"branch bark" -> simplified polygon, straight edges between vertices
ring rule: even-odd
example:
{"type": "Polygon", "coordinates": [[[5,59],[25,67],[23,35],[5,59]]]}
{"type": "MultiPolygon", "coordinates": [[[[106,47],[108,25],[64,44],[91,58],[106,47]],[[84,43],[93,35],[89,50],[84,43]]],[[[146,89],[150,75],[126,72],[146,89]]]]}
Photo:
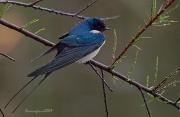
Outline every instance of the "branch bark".
{"type": "Polygon", "coordinates": [[[0,55],[4,56],[4,57],[9,59],[10,60],[15,61],[15,59],[8,55],[0,52],[0,55]]]}

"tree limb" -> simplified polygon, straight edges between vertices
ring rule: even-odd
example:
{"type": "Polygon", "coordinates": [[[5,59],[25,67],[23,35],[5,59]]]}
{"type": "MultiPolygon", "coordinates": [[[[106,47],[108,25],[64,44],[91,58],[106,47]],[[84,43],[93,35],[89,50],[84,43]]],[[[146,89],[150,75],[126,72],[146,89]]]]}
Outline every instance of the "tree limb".
{"type": "Polygon", "coordinates": [[[10,60],[15,61],[15,59],[8,55],[0,52],[0,56],[1,55],[9,59],[10,60]]]}

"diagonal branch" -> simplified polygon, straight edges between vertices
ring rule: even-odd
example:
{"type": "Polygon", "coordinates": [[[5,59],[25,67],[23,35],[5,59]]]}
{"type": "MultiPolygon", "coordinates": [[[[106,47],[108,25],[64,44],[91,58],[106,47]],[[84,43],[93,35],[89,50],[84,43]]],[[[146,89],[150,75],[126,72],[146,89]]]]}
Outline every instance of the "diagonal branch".
{"type": "MultiPolygon", "coordinates": [[[[107,102],[107,97],[106,92],[105,85],[102,79],[102,85],[103,91],[104,101],[105,107],[106,117],[109,117],[109,112],[107,102]]],[[[103,79],[104,77],[104,72],[101,68],[101,75],[103,79]]]]}
{"type": "MultiPolygon", "coordinates": [[[[97,61],[93,60],[91,60],[91,64],[114,76],[118,77],[117,78],[122,80],[138,88],[140,88],[147,93],[148,93],[162,101],[174,107],[179,110],[180,110],[180,106],[177,105],[177,103],[171,100],[170,100],[162,95],[155,92],[154,93],[152,89],[145,86],[133,80],[132,80],[129,78],[114,70],[113,70],[106,65],[97,61]]],[[[48,41],[45,39],[30,32],[20,27],[6,21],[2,19],[0,19],[0,24],[1,24],[7,27],[23,34],[26,36],[30,37],[30,38],[39,42],[47,46],[53,47],[55,44],[49,41],[48,41]]]]}
{"type": "Polygon", "coordinates": [[[29,4],[29,6],[33,6],[37,4],[42,1],[44,0],[37,0],[29,4]]]}
{"type": "Polygon", "coordinates": [[[86,6],[75,13],[74,16],[76,16],[83,12],[88,8],[97,2],[99,0],[95,0],[93,1],[86,6]]]}
{"type": "Polygon", "coordinates": [[[121,53],[117,56],[113,62],[111,68],[121,57],[122,59],[122,57],[128,50],[138,39],[151,25],[152,27],[153,22],[154,22],[164,13],[166,9],[170,7],[175,0],[165,0],[165,1],[164,3],[155,16],[150,16],[152,17],[148,19],[150,20],[145,23],[145,24],[137,33],[131,40],[121,53]]]}
{"type": "Polygon", "coordinates": [[[1,112],[2,117],[5,117],[5,115],[2,110],[1,108],[0,110],[0,114],[1,112]]]}
{"type": "MultiPolygon", "coordinates": [[[[28,3],[21,2],[8,0],[3,0],[5,1],[0,1],[0,4],[10,4],[19,6],[27,8],[31,8],[37,10],[46,12],[51,13],[58,15],[68,16],[71,17],[75,17],[81,19],[83,19],[90,18],[85,16],[79,15],[79,14],[84,11],[95,3],[96,3],[97,0],[96,0],[93,2],[89,4],[85,7],[84,8],[79,10],[79,11],[75,13],[71,13],[60,10],[53,9],[40,6],[34,5],[32,5],[28,3]]],[[[102,20],[109,20],[116,19],[120,16],[119,15],[115,15],[117,16],[105,17],[99,18],[102,20]]]]}
{"type": "Polygon", "coordinates": [[[89,64],[94,71],[102,81],[107,87],[112,93],[113,91],[113,90],[109,85],[104,79],[98,71],[91,63],[91,62],[86,63],[89,64]]]}
{"type": "Polygon", "coordinates": [[[15,59],[8,55],[0,52],[0,56],[1,55],[9,59],[10,60],[15,61],[15,59]]]}
{"type": "Polygon", "coordinates": [[[138,88],[142,96],[146,109],[149,117],[152,117],[151,113],[146,100],[144,93],[142,90],[143,89],[138,88]]]}
{"type": "MultiPolygon", "coordinates": [[[[6,4],[11,4],[24,7],[27,8],[33,8],[33,9],[47,12],[60,15],[69,16],[73,17],[76,15],[74,13],[69,13],[64,11],[52,9],[39,6],[35,5],[31,5],[28,3],[19,2],[17,1],[6,0],[4,1],[0,1],[0,5],[1,3],[6,4]]],[[[75,16],[80,19],[84,19],[89,18],[81,15],[77,15],[75,16]]]]}

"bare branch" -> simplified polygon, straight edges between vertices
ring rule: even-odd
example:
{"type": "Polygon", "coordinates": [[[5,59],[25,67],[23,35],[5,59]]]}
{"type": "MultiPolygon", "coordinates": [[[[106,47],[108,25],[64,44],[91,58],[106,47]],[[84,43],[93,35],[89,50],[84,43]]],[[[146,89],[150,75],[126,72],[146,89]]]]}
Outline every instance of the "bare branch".
{"type": "MultiPolygon", "coordinates": [[[[110,74],[117,77],[117,78],[122,80],[136,87],[142,88],[140,89],[150,94],[156,98],[157,98],[162,101],[178,109],[179,110],[180,110],[180,106],[179,106],[173,101],[172,101],[165,97],[160,94],[153,92],[152,89],[145,86],[135,81],[130,79],[116,71],[111,69],[110,67],[97,61],[93,60],[90,61],[93,66],[97,67],[110,74]]],[[[26,30],[24,28],[22,32],[22,28],[19,27],[2,19],[0,19],[0,24],[1,24],[23,34],[31,38],[32,39],[37,41],[43,44],[48,46],[53,47],[55,44],[41,37],[36,35],[31,32],[30,32],[26,30]],[[4,23],[5,22],[7,23],[4,23]]]]}
{"type": "MultiPolygon", "coordinates": [[[[155,92],[159,92],[165,88],[166,87],[168,86],[164,86],[168,80],[169,79],[171,78],[180,72],[179,69],[180,68],[176,68],[174,71],[167,75],[165,77],[160,83],[157,83],[159,84],[151,89],[155,92]]],[[[176,82],[177,82],[177,81],[176,80],[176,82]]],[[[173,83],[174,83],[174,82],[173,81],[173,83]]],[[[170,84],[169,83],[169,85],[170,85],[170,84]]]]}
{"type": "MultiPolygon", "coordinates": [[[[107,102],[107,97],[106,92],[105,85],[102,79],[102,85],[103,91],[104,101],[105,107],[106,117],[109,117],[109,114],[107,102]]],[[[101,68],[101,75],[104,80],[104,72],[101,68]]]]}
{"type": "Polygon", "coordinates": [[[29,6],[33,6],[42,1],[44,0],[35,0],[35,1],[29,4],[29,6]]]}
{"type": "Polygon", "coordinates": [[[86,63],[89,64],[94,71],[99,77],[108,88],[112,93],[113,90],[111,88],[104,79],[98,71],[91,63],[91,62],[86,63]]]}
{"type": "Polygon", "coordinates": [[[87,9],[98,1],[99,0],[95,0],[93,1],[86,6],[75,13],[74,16],[76,16],[80,14],[86,10],[87,9]]]}
{"type": "Polygon", "coordinates": [[[152,117],[150,110],[148,107],[148,106],[145,96],[143,92],[140,88],[138,88],[142,96],[146,109],[149,117],[152,117]]]}
{"type": "Polygon", "coordinates": [[[145,22],[145,24],[137,33],[131,40],[128,44],[116,58],[113,62],[111,66],[111,67],[125,54],[128,50],[136,41],[151,25],[152,27],[153,22],[155,22],[165,11],[170,5],[171,7],[171,4],[176,0],[166,0],[162,7],[161,6],[158,12],[155,16],[151,16],[151,18],[149,18],[149,22],[148,20],[146,24],[145,22]]]}
{"type": "Polygon", "coordinates": [[[177,104],[178,104],[180,100],[180,96],[175,102],[177,104]]]}
{"type": "MultiPolygon", "coordinates": [[[[53,9],[48,8],[40,6],[35,5],[31,5],[28,3],[21,2],[8,0],[3,0],[5,1],[0,1],[0,4],[11,4],[27,8],[31,8],[33,9],[42,11],[55,14],[57,15],[61,15],[65,16],[74,17],[81,19],[85,19],[90,18],[85,16],[80,15],[76,15],[81,13],[76,12],[78,13],[69,13],[64,11],[53,9]]],[[[99,18],[102,20],[111,20],[116,19],[120,16],[119,15],[115,15],[117,16],[105,17],[99,18]]],[[[94,4],[93,2],[92,5],[91,4],[86,6],[87,8],[83,8],[84,10],[82,11],[78,11],[81,12],[82,12],[86,10],[86,9],[94,4]]],[[[80,10],[82,10],[81,8],[80,10]]]]}
{"type": "Polygon", "coordinates": [[[15,61],[15,59],[8,55],[0,52],[0,56],[1,55],[9,59],[10,60],[15,61]]]}
{"type": "MultiPolygon", "coordinates": [[[[61,15],[74,17],[75,16],[74,13],[70,13],[59,10],[51,9],[39,6],[35,5],[30,5],[27,3],[20,2],[16,1],[7,0],[3,1],[0,1],[0,3],[7,4],[11,4],[24,7],[29,8],[33,8],[33,9],[47,12],[56,14],[61,15]]],[[[80,15],[76,15],[77,18],[84,19],[89,18],[87,17],[80,15]]]]}
{"type": "Polygon", "coordinates": [[[25,28],[20,27],[8,22],[8,21],[5,20],[1,18],[0,20],[0,24],[1,24],[9,28],[17,31],[25,35],[26,36],[31,38],[47,46],[54,46],[55,44],[39,36],[38,36],[31,32],[24,29],[25,28]]]}
{"type": "Polygon", "coordinates": [[[5,117],[5,115],[2,110],[1,108],[0,110],[1,115],[2,113],[2,117],[5,117]]]}

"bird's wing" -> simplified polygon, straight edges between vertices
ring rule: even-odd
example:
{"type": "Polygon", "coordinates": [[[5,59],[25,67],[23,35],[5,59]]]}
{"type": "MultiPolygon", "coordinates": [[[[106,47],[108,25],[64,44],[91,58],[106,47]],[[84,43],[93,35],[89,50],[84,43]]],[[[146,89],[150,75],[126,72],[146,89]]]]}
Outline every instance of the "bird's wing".
{"type": "MultiPolygon", "coordinates": [[[[47,50],[32,60],[30,61],[32,62],[42,57],[43,56],[47,55],[48,54],[56,49],[58,48],[56,47],[60,44],[58,43],[51,48],[47,50]]],[[[59,36],[59,39],[63,39],[69,36],[69,33],[67,33],[63,34],[60,38],[59,36]]]]}
{"type": "Polygon", "coordinates": [[[81,58],[85,56],[93,51],[99,47],[100,47],[101,44],[96,44],[89,46],[85,46],[75,47],[69,48],[65,50],[64,50],[59,54],[55,57],[55,59],[51,61],[51,62],[44,66],[36,70],[30,74],[29,73],[28,77],[37,77],[37,76],[50,73],[67,65],[71,64],[75,62],[81,58]]]}
{"type": "Polygon", "coordinates": [[[44,56],[49,53],[56,49],[58,50],[58,55],[66,46],[71,47],[81,46],[88,45],[92,45],[98,43],[102,43],[100,42],[104,41],[104,35],[102,34],[92,34],[88,32],[86,32],[76,35],[70,35],[67,33],[65,33],[62,37],[61,35],[60,39],[63,39],[53,47],[46,51],[41,54],[37,57],[30,61],[32,61],[32,62],[38,59],[43,56],[44,56]]]}

